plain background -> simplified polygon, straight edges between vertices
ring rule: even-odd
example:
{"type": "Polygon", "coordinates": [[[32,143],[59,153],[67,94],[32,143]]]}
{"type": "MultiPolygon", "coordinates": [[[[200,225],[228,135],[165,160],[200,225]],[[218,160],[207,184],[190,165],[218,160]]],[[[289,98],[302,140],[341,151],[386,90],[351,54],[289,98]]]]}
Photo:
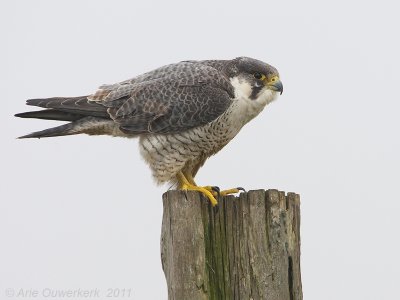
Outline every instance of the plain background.
{"type": "Polygon", "coordinates": [[[2,1],[0,5],[1,55],[1,106],[0,299],[6,298],[5,289],[100,289],[102,293],[108,288],[132,289],[132,299],[166,299],[167,293],[161,266],[159,243],[162,214],[161,195],[169,186],[155,187],[149,170],[140,157],[136,140],[81,136],[35,140],[15,140],[17,136],[56,125],[56,122],[18,119],[12,115],[32,108],[24,106],[27,98],[86,95],[93,92],[100,84],[118,82],[165,64],[190,59],[229,59],[239,56],[250,56],[272,64],[280,71],[285,90],[282,96],[242,130],[236,138],[202,168],[197,178],[199,183],[224,187],[243,186],[248,189],[270,188],[301,193],[302,279],[305,299],[396,299],[400,276],[399,210],[400,128],[399,70],[400,36],[399,6],[396,1],[175,1],[69,1],[2,1]]]}

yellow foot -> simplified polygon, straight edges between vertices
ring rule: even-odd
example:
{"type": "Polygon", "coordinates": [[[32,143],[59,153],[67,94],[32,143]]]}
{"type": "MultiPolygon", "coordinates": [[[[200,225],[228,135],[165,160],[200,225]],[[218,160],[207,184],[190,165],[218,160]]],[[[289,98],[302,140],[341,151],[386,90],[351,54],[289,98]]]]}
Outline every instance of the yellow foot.
{"type": "Polygon", "coordinates": [[[218,203],[216,199],[212,193],[207,189],[205,187],[201,187],[190,184],[186,184],[186,183],[182,185],[181,189],[185,190],[189,190],[198,191],[205,195],[209,200],[214,208],[218,203]]]}
{"type": "Polygon", "coordinates": [[[219,195],[224,196],[228,195],[233,194],[239,193],[241,191],[245,191],[245,189],[241,187],[234,188],[221,191],[220,190],[218,187],[214,186],[205,186],[204,188],[208,190],[215,196],[219,195]]]}
{"type": "Polygon", "coordinates": [[[245,189],[240,187],[236,187],[238,188],[235,188],[224,190],[220,192],[220,195],[225,196],[231,194],[235,194],[240,192],[241,191],[245,192],[245,189]]]}
{"type": "Polygon", "coordinates": [[[178,182],[180,189],[185,190],[189,190],[198,191],[205,195],[209,200],[214,208],[218,203],[215,197],[212,193],[211,191],[204,187],[201,187],[197,186],[192,177],[193,176],[187,176],[187,177],[181,172],[180,171],[177,175],[178,182]]]}
{"type": "Polygon", "coordinates": [[[221,191],[218,187],[214,186],[205,186],[203,187],[197,186],[191,174],[184,174],[182,171],[177,174],[178,183],[180,189],[184,190],[188,190],[199,191],[207,197],[211,203],[214,208],[218,203],[215,196],[225,196],[231,194],[239,193],[241,191],[245,191],[245,189],[239,187],[221,191]]]}

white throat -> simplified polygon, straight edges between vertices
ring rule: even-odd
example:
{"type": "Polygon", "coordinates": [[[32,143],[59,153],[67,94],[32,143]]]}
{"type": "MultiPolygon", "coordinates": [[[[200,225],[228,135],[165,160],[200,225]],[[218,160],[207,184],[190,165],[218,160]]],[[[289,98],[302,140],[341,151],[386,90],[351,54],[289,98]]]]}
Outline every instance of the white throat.
{"type": "Polygon", "coordinates": [[[236,103],[234,105],[236,106],[235,110],[237,114],[237,118],[243,121],[243,125],[248,122],[259,114],[263,110],[266,105],[270,103],[277,98],[278,93],[269,89],[265,87],[260,91],[256,99],[250,99],[250,95],[252,94],[252,86],[245,80],[237,77],[233,77],[230,81],[234,88],[235,96],[236,103]]]}

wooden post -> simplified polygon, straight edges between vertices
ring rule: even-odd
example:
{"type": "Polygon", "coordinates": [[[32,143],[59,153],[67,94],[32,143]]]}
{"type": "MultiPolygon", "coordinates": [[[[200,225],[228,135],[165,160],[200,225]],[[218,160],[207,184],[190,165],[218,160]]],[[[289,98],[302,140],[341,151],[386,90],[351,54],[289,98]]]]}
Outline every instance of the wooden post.
{"type": "Polygon", "coordinates": [[[197,192],[169,191],[163,195],[163,203],[164,207],[161,240],[161,255],[163,268],[167,282],[169,299],[188,299],[192,300],[203,299],[250,299],[293,300],[302,299],[302,290],[300,270],[300,200],[298,194],[280,192],[276,190],[256,190],[243,193],[238,197],[230,196],[219,198],[219,210],[213,209],[206,199],[197,192]]]}

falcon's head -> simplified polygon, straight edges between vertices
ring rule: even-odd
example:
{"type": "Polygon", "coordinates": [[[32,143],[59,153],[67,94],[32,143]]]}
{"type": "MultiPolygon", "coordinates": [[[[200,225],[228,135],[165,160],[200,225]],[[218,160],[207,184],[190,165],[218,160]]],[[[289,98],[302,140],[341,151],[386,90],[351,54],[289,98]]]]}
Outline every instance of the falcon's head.
{"type": "Polygon", "coordinates": [[[278,71],[272,66],[258,60],[246,57],[240,57],[235,59],[234,59],[228,68],[227,73],[230,78],[233,88],[234,86],[236,98],[247,102],[251,105],[255,105],[258,104],[264,106],[274,100],[279,93],[282,94],[283,90],[283,86],[280,80],[278,71]]]}

